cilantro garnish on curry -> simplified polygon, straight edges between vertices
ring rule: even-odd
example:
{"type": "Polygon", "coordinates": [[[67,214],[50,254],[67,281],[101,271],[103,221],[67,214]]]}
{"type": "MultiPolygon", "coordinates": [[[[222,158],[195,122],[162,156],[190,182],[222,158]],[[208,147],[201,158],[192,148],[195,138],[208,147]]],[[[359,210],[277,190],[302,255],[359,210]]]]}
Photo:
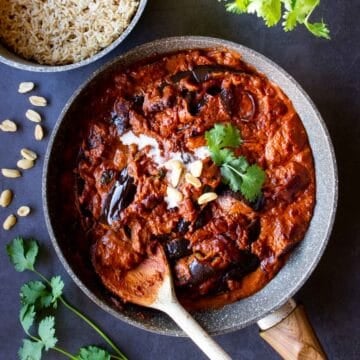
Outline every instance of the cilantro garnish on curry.
{"type": "Polygon", "coordinates": [[[221,124],[215,124],[214,128],[205,133],[206,142],[211,154],[211,157],[215,164],[221,167],[222,180],[226,184],[234,191],[240,191],[245,198],[250,201],[253,201],[261,195],[261,189],[266,177],[265,172],[256,164],[250,166],[247,160],[244,156],[236,157],[235,152],[228,148],[240,146],[242,141],[239,130],[230,124],[223,125],[221,124]]]}
{"type": "Polygon", "coordinates": [[[269,282],[284,264],[290,251],[303,239],[312,216],[315,199],[315,176],[312,154],[304,127],[290,100],[276,85],[243,61],[239,55],[223,48],[185,50],[139,62],[125,69],[117,69],[90,93],[76,120],[83,124],[80,152],[75,171],[77,181],[76,192],[77,217],[81,220],[83,231],[77,241],[81,242],[82,256],[90,259],[97,275],[107,289],[116,295],[126,272],[139,266],[159,242],[164,247],[172,272],[178,297],[185,306],[193,309],[218,307],[253,294],[269,282]]]}

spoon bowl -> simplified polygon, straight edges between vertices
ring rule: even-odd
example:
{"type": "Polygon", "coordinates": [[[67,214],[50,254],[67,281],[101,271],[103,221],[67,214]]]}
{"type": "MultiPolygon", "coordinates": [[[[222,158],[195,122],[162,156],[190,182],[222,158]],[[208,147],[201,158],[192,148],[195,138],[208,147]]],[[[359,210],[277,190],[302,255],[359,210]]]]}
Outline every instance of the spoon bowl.
{"type": "Polygon", "coordinates": [[[148,257],[143,261],[137,267],[126,272],[120,280],[117,280],[117,286],[115,287],[111,279],[115,279],[116,274],[108,274],[108,286],[125,301],[162,311],[172,318],[178,325],[209,358],[213,360],[231,360],[230,356],[211,338],[182,306],[177,299],[174,289],[170,270],[164,250],[160,244],[156,244],[156,247],[148,250],[148,257]]]}

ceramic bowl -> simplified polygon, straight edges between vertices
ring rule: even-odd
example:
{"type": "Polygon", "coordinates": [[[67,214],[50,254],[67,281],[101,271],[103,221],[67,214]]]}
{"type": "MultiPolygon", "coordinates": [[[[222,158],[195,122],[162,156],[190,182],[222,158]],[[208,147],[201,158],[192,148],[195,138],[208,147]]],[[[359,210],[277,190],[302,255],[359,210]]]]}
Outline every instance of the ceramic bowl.
{"type": "Polygon", "coordinates": [[[129,24],[127,28],[122,32],[118,38],[109,45],[94,55],[84,60],[75,63],[64,65],[56,65],[52,66],[39,64],[35,62],[27,60],[21,57],[10,51],[0,43],[0,62],[18,69],[37,72],[57,72],[71,70],[87,65],[101,58],[110,52],[121,43],[122,43],[132,30],[136,24],[139,20],[146,6],[147,0],[140,0],[139,5],[137,9],[135,14],[129,24]]]}

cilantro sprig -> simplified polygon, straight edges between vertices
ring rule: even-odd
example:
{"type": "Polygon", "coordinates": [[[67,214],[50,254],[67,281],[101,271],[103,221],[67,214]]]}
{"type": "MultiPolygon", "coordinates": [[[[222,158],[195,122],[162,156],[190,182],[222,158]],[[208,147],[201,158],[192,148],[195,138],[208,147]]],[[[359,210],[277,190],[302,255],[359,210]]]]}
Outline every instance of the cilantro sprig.
{"type": "Polygon", "coordinates": [[[38,275],[42,279],[27,282],[20,288],[20,297],[21,305],[19,319],[24,331],[29,338],[24,339],[21,347],[18,353],[20,360],[41,360],[44,351],[52,350],[57,352],[72,360],[110,360],[111,358],[121,360],[127,360],[126,357],[103,331],[87,317],[67,302],[62,295],[64,284],[60,276],[53,276],[49,281],[46,277],[36,270],[35,265],[36,259],[39,251],[39,247],[36,241],[32,239],[25,240],[21,237],[17,237],[10,242],[6,247],[8,256],[10,261],[18,272],[22,272],[28,270],[38,275]],[[61,348],[57,346],[58,339],[55,335],[55,317],[50,315],[40,318],[44,311],[55,310],[58,306],[59,302],[82,319],[100,335],[114,351],[117,355],[112,355],[107,351],[96,346],[89,346],[80,348],[77,355],[73,355],[61,348]],[[30,330],[35,326],[38,322],[37,331],[37,336],[30,330]]]}
{"type": "Polygon", "coordinates": [[[314,23],[310,22],[310,18],[315,9],[319,6],[321,0],[230,0],[223,0],[227,2],[226,7],[227,11],[240,14],[247,13],[257,14],[257,16],[262,18],[268,27],[276,26],[283,17],[283,27],[286,32],[294,30],[298,24],[303,25],[314,35],[321,38],[330,39],[330,32],[327,26],[323,21],[314,23]]]}
{"type": "Polygon", "coordinates": [[[230,124],[215,124],[213,128],[205,133],[205,137],[212,159],[216,165],[220,167],[223,182],[228,185],[232,190],[237,192],[240,191],[245,198],[250,201],[254,201],[261,193],[261,190],[266,178],[265,171],[255,164],[250,165],[244,156],[236,157],[234,151],[229,148],[235,148],[241,145],[242,141],[240,133],[238,129],[230,124]]]}

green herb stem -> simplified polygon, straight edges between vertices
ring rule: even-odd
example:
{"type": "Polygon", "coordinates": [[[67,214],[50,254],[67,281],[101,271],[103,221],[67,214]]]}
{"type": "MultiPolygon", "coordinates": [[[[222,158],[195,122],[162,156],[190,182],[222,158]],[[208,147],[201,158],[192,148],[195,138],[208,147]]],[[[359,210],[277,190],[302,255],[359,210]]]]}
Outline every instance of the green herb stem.
{"type": "Polygon", "coordinates": [[[63,305],[78,316],[97,332],[108,344],[120,357],[120,359],[125,360],[127,360],[127,358],[114,343],[98,326],[74,307],[67,302],[61,295],[59,299],[63,305]]]}
{"type": "Polygon", "coordinates": [[[77,360],[79,359],[66,351],[60,348],[55,346],[56,347],[50,348],[53,350],[58,352],[72,360],[77,360]]]}
{"type": "Polygon", "coordinates": [[[114,355],[110,355],[111,358],[119,360],[125,360],[123,359],[125,358],[121,357],[114,355]]]}
{"type": "Polygon", "coordinates": [[[227,163],[222,164],[223,167],[226,167],[230,169],[242,178],[243,178],[243,176],[244,174],[240,172],[235,168],[227,163]]]}
{"type": "MultiPolygon", "coordinates": [[[[55,346],[50,349],[58,352],[72,360],[77,360],[79,359],[68,352],[58,347],[55,346]]],[[[26,334],[33,340],[37,342],[41,342],[41,339],[37,337],[30,334],[29,332],[25,331],[26,334]]]]}
{"type": "Polygon", "coordinates": [[[49,280],[43,275],[35,269],[33,270],[32,271],[37,275],[44,281],[49,285],[51,286],[51,284],[49,280]]]}

